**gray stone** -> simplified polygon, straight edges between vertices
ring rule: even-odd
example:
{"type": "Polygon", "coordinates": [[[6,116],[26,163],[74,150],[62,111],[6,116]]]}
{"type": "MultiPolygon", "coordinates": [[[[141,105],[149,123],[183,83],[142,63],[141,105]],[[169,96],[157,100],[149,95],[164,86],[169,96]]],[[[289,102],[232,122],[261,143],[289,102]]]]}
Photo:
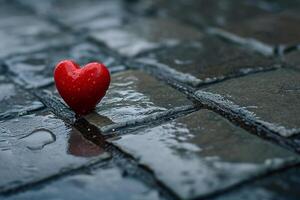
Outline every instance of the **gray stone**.
{"type": "Polygon", "coordinates": [[[298,44],[300,35],[300,28],[297,27],[300,21],[299,17],[298,12],[290,12],[286,11],[279,14],[273,15],[275,14],[269,14],[263,15],[249,19],[239,23],[235,23],[225,29],[240,36],[248,38],[253,38],[273,46],[283,44],[287,45],[294,44],[298,44]]]}
{"type": "Polygon", "coordinates": [[[300,172],[299,168],[295,168],[287,171],[277,173],[277,174],[258,180],[245,186],[227,193],[215,199],[218,200],[255,200],[259,199],[270,200],[298,200],[300,195],[298,187],[300,183],[300,172]]]}
{"type": "Polygon", "coordinates": [[[58,199],[89,200],[93,200],[98,198],[108,200],[118,200],[122,199],[127,200],[139,200],[137,199],[153,200],[164,199],[159,196],[158,192],[150,188],[143,183],[136,180],[132,178],[127,177],[123,177],[121,172],[118,168],[114,167],[108,167],[106,168],[101,168],[97,170],[90,170],[84,174],[84,172],[70,176],[65,177],[57,181],[52,182],[34,189],[30,190],[14,195],[6,197],[3,197],[3,199],[8,200],[35,200],[42,199],[49,200],[58,199]]]}
{"type": "Polygon", "coordinates": [[[283,58],[284,62],[288,63],[287,64],[292,66],[293,67],[300,69],[300,53],[299,48],[298,50],[290,52],[284,55],[283,58]]]}
{"type": "Polygon", "coordinates": [[[196,96],[211,101],[227,108],[240,115],[247,120],[253,120],[262,126],[266,127],[270,130],[274,131],[283,136],[287,137],[296,134],[300,132],[300,116],[299,112],[300,106],[300,97],[299,88],[300,72],[292,69],[279,69],[279,70],[255,74],[240,78],[230,80],[210,86],[196,92],[196,96]]]}
{"type": "Polygon", "coordinates": [[[98,41],[105,43],[109,47],[113,49],[123,55],[129,57],[137,55],[143,52],[159,48],[165,46],[172,46],[178,43],[201,38],[202,37],[202,33],[192,27],[182,24],[176,21],[171,19],[155,18],[140,18],[138,19],[132,20],[127,23],[123,26],[102,30],[92,31],[90,36],[98,41]]]}
{"type": "MultiPolygon", "coordinates": [[[[280,66],[279,61],[271,58],[267,58],[263,56],[231,44],[226,43],[214,37],[206,37],[196,42],[183,44],[172,48],[168,48],[156,51],[147,55],[139,57],[136,61],[139,63],[149,65],[158,68],[152,70],[160,73],[164,73],[178,81],[195,86],[218,81],[228,78],[244,75],[249,73],[268,69],[280,66]]],[[[140,67],[138,63],[136,67],[140,67]]]]}
{"type": "Polygon", "coordinates": [[[0,49],[0,58],[2,58],[12,54],[25,53],[39,50],[47,47],[60,45],[62,43],[64,44],[72,42],[74,38],[69,34],[61,32],[58,27],[52,24],[37,17],[31,13],[26,11],[22,8],[13,6],[6,3],[0,3],[0,11],[1,15],[0,24],[0,36],[1,40],[0,49]]]}
{"type": "Polygon", "coordinates": [[[112,75],[112,81],[109,89],[106,95],[96,108],[97,114],[92,114],[86,117],[91,123],[101,128],[102,126],[114,123],[124,123],[130,120],[137,120],[146,117],[151,114],[158,113],[182,106],[193,106],[192,102],[188,100],[186,96],[172,88],[144,73],[139,71],[133,71],[129,70],[129,71],[119,73],[112,75]]]}
{"type": "Polygon", "coordinates": [[[42,112],[42,113],[23,116],[18,118],[0,122],[0,155],[1,159],[0,166],[1,171],[0,192],[4,192],[24,185],[42,180],[68,171],[74,169],[107,159],[109,154],[100,149],[83,138],[77,136],[79,133],[74,129],[68,127],[60,120],[48,112],[42,112]]]}
{"type": "Polygon", "coordinates": [[[26,114],[32,111],[41,109],[45,106],[44,105],[27,92],[21,89],[14,84],[8,81],[5,77],[5,76],[0,75],[0,119],[15,117],[15,116],[22,115],[26,114]]]}
{"type": "Polygon", "coordinates": [[[11,58],[6,60],[6,64],[10,72],[15,76],[15,80],[28,88],[44,87],[53,84],[54,80],[53,75],[54,68],[59,61],[66,59],[71,59],[81,65],[84,65],[90,62],[95,61],[102,62],[108,67],[119,67],[119,63],[118,59],[114,57],[105,49],[101,49],[97,46],[93,44],[86,42],[81,42],[68,46],[64,46],[53,48],[47,50],[32,54],[25,54],[17,56],[11,58]]]}
{"type": "Polygon", "coordinates": [[[205,110],[201,110],[196,112],[169,122],[150,128],[138,131],[132,134],[125,135],[112,141],[114,145],[137,159],[141,165],[144,165],[153,171],[156,177],[183,199],[192,199],[211,194],[215,192],[220,191],[273,170],[286,166],[298,163],[299,159],[297,155],[258,138],[235,126],[225,119],[211,111],[205,110]]]}
{"type": "Polygon", "coordinates": [[[113,1],[109,0],[102,1],[92,0],[83,1],[77,0],[54,0],[46,1],[32,0],[24,1],[20,0],[19,2],[28,6],[34,9],[37,13],[51,17],[68,27],[74,30],[88,31],[98,29],[109,28],[123,24],[123,19],[125,15],[124,7],[122,1],[114,0],[113,1]]]}
{"type": "Polygon", "coordinates": [[[201,27],[205,27],[211,25],[219,26],[224,27],[231,23],[240,21],[268,12],[273,12],[278,11],[278,7],[271,2],[261,1],[256,1],[254,2],[250,1],[228,0],[219,1],[203,0],[179,0],[175,3],[171,0],[153,0],[148,2],[148,5],[142,1],[141,1],[136,5],[136,12],[142,12],[138,9],[144,9],[146,13],[150,11],[157,13],[158,15],[165,16],[172,18],[177,18],[181,20],[201,27]]]}

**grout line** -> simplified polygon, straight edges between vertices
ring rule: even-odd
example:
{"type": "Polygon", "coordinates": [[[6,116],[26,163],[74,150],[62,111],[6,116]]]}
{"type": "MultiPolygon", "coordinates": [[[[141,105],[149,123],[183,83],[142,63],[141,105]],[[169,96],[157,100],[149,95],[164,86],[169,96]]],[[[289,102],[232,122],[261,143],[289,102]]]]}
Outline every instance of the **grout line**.
{"type": "MultiPolygon", "coordinates": [[[[140,70],[142,70],[150,74],[174,88],[188,96],[190,98],[199,103],[206,108],[215,112],[219,114],[223,117],[227,119],[236,125],[259,137],[270,141],[276,144],[293,151],[297,153],[300,153],[299,145],[290,138],[286,138],[267,128],[259,124],[254,120],[250,120],[246,119],[239,114],[234,112],[229,108],[221,104],[213,102],[206,98],[200,98],[194,94],[198,89],[182,83],[176,81],[169,77],[164,74],[162,74],[156,70],[150,70],[147,68],[142,67],[140,70]]],[[[269,70],[265,71],[268,72],[269,70]]]]}

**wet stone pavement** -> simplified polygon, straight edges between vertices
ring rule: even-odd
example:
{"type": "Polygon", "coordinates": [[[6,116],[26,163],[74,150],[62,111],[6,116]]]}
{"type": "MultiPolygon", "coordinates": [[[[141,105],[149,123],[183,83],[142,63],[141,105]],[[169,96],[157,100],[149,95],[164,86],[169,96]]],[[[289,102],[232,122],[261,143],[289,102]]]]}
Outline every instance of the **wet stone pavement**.
{"type": "Polygon", "coordinates": [[[299,199],[300,169],[300,36],[299,21],[300,1],[230,0],[219,1],[197,0],[145,0],[89,0],[85,1],[75,0],[0,0],[0,199],[9,200],[61,199],[154,200],[196,200],[200,199],[221,200],[262,199],[266,200],[299,199]],[[81,65],[94,61],[103,62],[111,72],[111,85],[105,97],[92,113],[79,118],[68,107],[59,95],[54,85],[53,72],[56,63],[63,59],[73,59],[81,65]]]}

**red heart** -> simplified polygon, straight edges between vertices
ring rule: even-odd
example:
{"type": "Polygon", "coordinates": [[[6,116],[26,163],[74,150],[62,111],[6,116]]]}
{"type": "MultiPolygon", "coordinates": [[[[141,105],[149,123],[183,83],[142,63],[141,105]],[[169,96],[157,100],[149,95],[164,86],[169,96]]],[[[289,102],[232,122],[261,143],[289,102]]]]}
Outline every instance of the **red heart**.
{"type": "Polygon", "coordinates": [[[83,115],[87,114],[92,111],[105,95],[110,83],[110,75],[108,70],[103,64],[95,62],[87,64],[82,68],[77,64],[70,60],[64,60],[58,63],[54,71],[54,77],[56,86],[59,93],[67,104],[79,115],[83,115]]]}

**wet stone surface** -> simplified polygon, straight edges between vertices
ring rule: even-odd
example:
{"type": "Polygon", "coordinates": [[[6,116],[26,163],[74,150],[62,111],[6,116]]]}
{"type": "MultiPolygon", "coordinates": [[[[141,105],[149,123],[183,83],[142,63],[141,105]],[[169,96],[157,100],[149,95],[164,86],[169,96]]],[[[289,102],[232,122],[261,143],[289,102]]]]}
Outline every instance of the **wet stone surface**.
{"type": "Polygon", "coordinates": [[[280,8],[278,2],[264,1],[250,1],[228,0],[221,1],[199,0],[180,0],[175,3],[171,0],[156,0],[152,1],[148,1],[148,5],[142,1],[137,1],[135,12],[141,12],[140,9],[144,9],[144,12],[147,13],[153,12],[161,16],[178,18],[178,19],[192,24],[197,26],[202,27],[213,25],[218,26],[225,27],[229,24],[240,21],[269,12],[277,12],[280,8]]]}
{"type": "Polygon", "coordinates": [[[4,75],[0,75],[0,120],[5,118],[9,118],[14,117],[19,115],[23,115],[27,113],[36,110],[41,109],[45,106],[44,105],[27,92],[19,88],[15,85],[7,80],[7,79],[4,75]]]}
{"type": "Polygon", "coordinates": [[[60,45],[62,43],[70,43],[74,38],[66,33],[62,33],[60,29],[56,26],[51,23],[38,18],[30,12],[26,12],[23,8],[8,4],[9,3],[0,2],[0,11],[1,15],[0,24],[0,36],[1,40],[0,49],[0,58],[2,58],[12,54],[25,53],[39,50],[47,47],[60,45]]]}
{"type": "Polygon", "coordinates": [[[283,58],[284,62],[285,62],[293,67],[300,69],[300,51],[298,50],[290,52],[283,56],[283,58]]]}
{"type": "Polygon", "coordinates": [[[252,200],[262,199],[267,200],[298,200],[300,195],[298,187],[300,183],[300,168],[295,168],[284,172],[280,172],[270,177],[260,179],[246,186],[240,188],[232,192],[226,193],[218,198],[215,198],[215,200],[239,200],[243,199],[252,200]]]}
{"type": "Polygon", "coordinates": [[[96,110],[97,114],[92,114],[86,117],[90,122],[100,127],[104,125],[115,123],[123,123],[130,120],[140,119],[154,113],[158,113],[181,106],[193,106],[192,102],[188,100],[186,96],[152,77],[142,72],[130,70],[112,75],[112,81],[109,89],[106,95],[101,102],[97,105],[96,110]]]}
{"type": "Polygon", "coordinates": [[[96,31],[91,32],[91,37],[98,41],[105,43],[109,47],[113,49],[122,55],[132,57],[130,56],[135,56],[146,51],[153,50],[162,47],[168,46],[172,46],[179,43],[201,38],[203,34],[196,29],[187,25],[182,24],[176,21],[171,19],[155,18],[140,18],[138,19],[132,20],[122,26],[114,28],[96,31]]]}
{"type": "Polygon", "coordinates": [[[210,194],[214,192],[222,190],[246,180],[250,179],[271,170],[277,169],[291,163],[299,162],[299,158],[294,154],[272,144],[264,141],[235,126],[225,119],[211,111],[205,110],[201,110],[196,112],[161,125],[152,128],[148,128],[122,137],[112,141],[113,144],[138,159],[139,163],[146,166],[152,170],[157,178],[170,188],[179,196],[184,199],[194,198],[210,194]]]}
{"type": "Polygon", "coordinates": [[[268,58],[263,56],[231,44],[228,44],[214,37],[206,37],[201,40],[188,43],[176,46],[177,47],[163,49],[138,58],[136,59],[137,63],[140,63],[156,67],[155,71],[158,71],[172,77],[178,81],[195,86],[199,86],[199,85],[213,82],[228,78],[247,74],[253,72],[279,67],[280,63],[276,59],[268,58]]]}
{"type": "Polygon", "coordinates": [[[283,136],[287,137],[296,134],[300,133],[300,115],[298,111],[300,108],[300,95],[299,91],[300,85],[299,86],[300,72],[292,69],[280,69],[278,70],[256,74],[245,77],[229,80],[222,83],[215,84],[197,92],[196,95],[205,98],[229,108],[239,113],[244,114],[247,118],[252,119],[283,136]]]}
{"type": "Polygon", "coordinates": [[[112,166],[103,168],[91,170],[84,170],[88,172],[84,173],[84,172],[70,176],[65,177],[57,181],[39,187],[29,191],[6,197],[3,197],[3,199],[8,200],[25,200],[40,199],[51,200],[56,199],[93,200],[96,198],[104,198],[108,200],[118,200],[122,199],[135,200],[141,199],[150,200],[156,200],[163,199],[159,196],[158,192],[148,187],[143,183],[129,177],[123,177],[122,172],[117,168],[112,166]]]}
{"type": "Polygon", "coordinates": [[[109,154],[104,152],[103,150],[89,142],[79,135],[77,131],[68,127],[60,120],[56,118],[50,113],[46,111],[38,113],[0,122],[0,155],[1,159],[0,166],[0,172],[1,176],[0,185],[0,193],[32,182],[36,182],[55,175],[80,167],[89,163],[98,162],[109,157],[109,154]]]}
{"type": "Polygon", "coordinates": [[[90,62],[98,61],[104,63],[107,67],[112,68],[122,68],[117,57],[113,57],[107,50],[101,49],[97,46],[88,42],[82,42],[68,46],[63,46],[55,48],[51,48],[47,50],[32,54],[28,54],[16,56],[10,59],[6,59],[6,65],[8,66],[8,70],[13,74],[16,81],[28,88],[44,87],[50,85],[54,83],[53,74],[54,68],[58,62],[64,59],[71,59],[73,60],[82,66],[90,62]]]}
{"type": "Polygon", "coordinates": [[[123,23],[126,13],[123,8],[123,2],[118,0],[108,0],[102,1],[90,0],[86,1],[74,0],[63,0],[65,1],[58,0],[42,1],[36,0],[20,1],[20,3],[24,4],[32,8],[40,14],[48,16],[54,18],[61,23],[69,27],[74,30],[88,31],[98,29],[109,28],[120,25],[123,23]]]}
{"type": "Polygon", "coordinates": [[[291,45],[298,44],[300,40],[299,41],[300,35],[300,29],[298,25],[300,21],[300,18],[298,12],[290,12],[286,11],[276,15],[272,14],[267,15],[263,15],[258,17],[248,19],[240,23],[235,23],[234,25],[228,26],[227,30],[236,34],[240,36],[249,38],[253,38],[268,44],[273,45],[281,45],[279,44],[291,45]]]}

